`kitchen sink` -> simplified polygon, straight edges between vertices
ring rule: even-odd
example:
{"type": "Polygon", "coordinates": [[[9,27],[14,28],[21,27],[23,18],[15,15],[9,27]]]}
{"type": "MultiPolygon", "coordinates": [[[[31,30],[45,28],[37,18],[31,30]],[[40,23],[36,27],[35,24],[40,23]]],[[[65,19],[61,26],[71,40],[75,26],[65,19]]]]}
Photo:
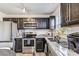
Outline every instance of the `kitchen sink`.
{"type": "Polygon", "coordinates": [[[55,42],[57,41],[52,39],[54,38],[48,38],[48,40],[50,40],[51,42],[55,42]]]}
{"type": "Polygon", "coordinates": [[[63,41],[58,44],[65,48],[68,48],[68,43],[64,41],[63,41]]]}

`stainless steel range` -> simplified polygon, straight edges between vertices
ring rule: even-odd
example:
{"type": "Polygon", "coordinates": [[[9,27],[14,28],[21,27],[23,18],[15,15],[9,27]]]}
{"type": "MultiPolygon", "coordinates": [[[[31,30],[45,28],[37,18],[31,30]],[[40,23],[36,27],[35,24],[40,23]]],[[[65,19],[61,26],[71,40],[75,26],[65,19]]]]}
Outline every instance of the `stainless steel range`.
{"type": "Polygon", "coordinates": [[[33,52],[35,48],[35,38],[24,38],[22,41],[22,47],[23,53],[27,52],[29,50],[33,52]]]}

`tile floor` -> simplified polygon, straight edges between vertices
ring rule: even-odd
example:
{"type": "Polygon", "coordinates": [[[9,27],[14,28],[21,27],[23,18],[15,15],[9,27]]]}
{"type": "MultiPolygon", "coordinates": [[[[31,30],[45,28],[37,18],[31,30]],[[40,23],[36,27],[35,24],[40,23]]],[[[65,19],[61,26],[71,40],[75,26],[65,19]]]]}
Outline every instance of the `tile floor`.
{"type": "MultiPolygon", "coordinates": [[[[31,53],[16,53],[16,56],[33,56],[33,54],[31,53]]],[[[35,53],[35,56],[46,56],[45,53],[41,52],[37,53],[39,52],[35,53]]]]}

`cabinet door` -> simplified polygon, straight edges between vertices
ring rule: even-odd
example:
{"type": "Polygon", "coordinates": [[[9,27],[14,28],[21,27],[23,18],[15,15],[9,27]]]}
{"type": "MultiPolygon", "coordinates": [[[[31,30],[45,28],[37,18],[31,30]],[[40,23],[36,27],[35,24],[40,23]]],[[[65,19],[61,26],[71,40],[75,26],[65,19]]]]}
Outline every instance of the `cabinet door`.
{"type": "Polygon", "coordinates": [[[23,29],[23,18],[18,18],[18,29],[23,29]]]}
{"type": "Polygon", "coordinates": [[[78,24],[79,22],[79,3],[62,3],[61,6],[61,15],[62,17],[61,26],[68,26],[66,25],[70,26],[68,25],[78,24]]]}
{"type": "Polygon", "coordinates": [[[44,27],[42,26],[43,24],[41,17],[40,19],[37,19],[37,29],[42,29],[44,27]]]}
{"type": "Polygon", "coordinates": [[[15,52],[22,52],[22,39],[20,38],[16,39],[15,40],[15,52]]]}
{"type": "Polygon", "coordinates": [[[12,22],[16,23],[18,22],[18,18],[3,18],[3,21],[14,21],[12,22]]]}
{"type": "Polygon", "coordinates": [[[37,21],[37,28],[40,29],[48,29],[49,27],[49,22],[47,17],[47,19],[45,18],[38,18],[37,21]]]}
{"type": "Polygon", "coordinates": [[[70,3],[70,20],[73,21],[71,20],[76,21],[74,20],[79,20],[79,3],[70,3]]]}
{"type": "Polygon", "coordinates": [[[43,47],[44,49],[43,42],[44,41],[36,41],[36,51],[39,52],[43,52],[44,51],[43,47]]]}
{"type": "Polygon", "coordinates": [[[13,23],[18,23],[18,18],[11,18],[11,21],[15,22],[13,23]]]}
{"type": "Polygon", "coordinates": [[[68,24],[69,20],[69,4],[67,3],[61,3],[61,26],[64,26],[68,24]]]}
{"type": "Polygon", "coordinates": [[[36,51],[39,52],[44,52],[44,48],[45,44],[44,42],[44,38],[36,38],[36,51]]]}

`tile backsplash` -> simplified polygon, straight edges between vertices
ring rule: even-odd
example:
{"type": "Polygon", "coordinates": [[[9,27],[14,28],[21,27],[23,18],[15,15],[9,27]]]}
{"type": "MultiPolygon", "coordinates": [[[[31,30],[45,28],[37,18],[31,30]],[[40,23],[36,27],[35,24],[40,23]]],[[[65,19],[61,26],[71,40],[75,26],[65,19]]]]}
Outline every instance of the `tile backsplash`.
{"type": "Polygon", "coordinates": [[[32,32],[37,34],[38,35],[45,34],[49,34],[47,33],[51,31],[48,29],[27,29],[25,30],[19,30],[19,33],[24,32],[32,32]]]}
{"type": "Polygon", "coordinates": [[[70,26],[65,28],[67,33],[67,34],[76,33],[74,32],[79,32],[79,25],[72,25],[74,26],[70,26]]]}

